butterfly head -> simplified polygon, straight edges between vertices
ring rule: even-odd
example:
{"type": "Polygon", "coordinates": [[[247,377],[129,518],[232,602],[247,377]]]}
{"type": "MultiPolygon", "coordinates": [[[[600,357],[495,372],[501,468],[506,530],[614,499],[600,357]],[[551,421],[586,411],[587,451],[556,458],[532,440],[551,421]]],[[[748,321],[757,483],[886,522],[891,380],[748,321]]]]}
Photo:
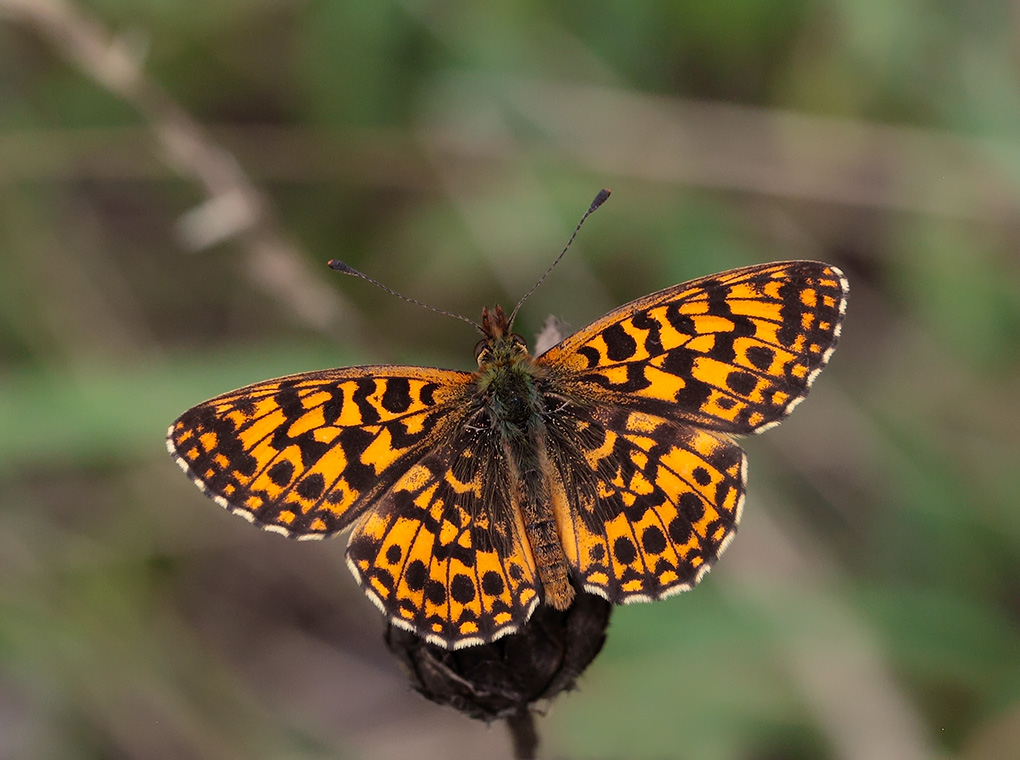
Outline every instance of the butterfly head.
{"type": "Polygon", "coordinates": [[[511,332],[511,324],[501,307],[497,305],[491,310],[484,307],[482,313],[481,330],[484,336],[475,346],[475,357],[480,368],[518,363],[529,356],[526,342],[520,335],[511,332]]]}

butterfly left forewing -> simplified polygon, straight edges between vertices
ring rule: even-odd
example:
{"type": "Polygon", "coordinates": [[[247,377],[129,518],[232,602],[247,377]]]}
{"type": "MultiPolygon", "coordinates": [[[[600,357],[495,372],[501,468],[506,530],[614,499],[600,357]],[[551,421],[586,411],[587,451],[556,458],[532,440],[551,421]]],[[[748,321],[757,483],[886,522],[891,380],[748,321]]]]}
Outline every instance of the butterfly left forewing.
{"type": "Polygon", "coordinates": [[[259,383],[220,396],[189,409],[168,429],[167,448],[192,480],[218,504],[266,529],[297,538],[320,538],[342,530],[458,424],[475,384],[471,373],[411,367],[379,366],[347,368],[300,374],[259,383]]]}

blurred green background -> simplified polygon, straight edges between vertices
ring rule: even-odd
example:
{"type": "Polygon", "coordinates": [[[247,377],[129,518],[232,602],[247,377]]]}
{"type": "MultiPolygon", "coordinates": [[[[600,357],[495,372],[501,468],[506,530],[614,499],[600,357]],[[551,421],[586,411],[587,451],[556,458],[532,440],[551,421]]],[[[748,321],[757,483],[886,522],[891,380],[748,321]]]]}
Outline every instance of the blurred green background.
{"type": "Polygon", "coordinates": [[[471,368],[475,335],[462,323],[424,312],[324,267],[338,257],[405,293],[476,319],[483,304],[512,304],[545,269],[600,186],[615,192],[522,312],[518,330],[531,336],[551,312],[576,327],[644,293],[714,271],[776,259],[819,258],[845,269],[852,287],[842,344],[806,403],[781,427],[749,442],[750,488],[741,532],[718,567],[696,591],[661,603],[617,609],[606,647],[573,693],[556,701],[538,725],[549,758],[1005,760],[1020,757],[1020,189],[1020,14],[1012,3],[767,0],[760,2],[499,3],[308,0],[88,0],[0,0],[0,758],[509,758],[506,734],[419,699],[382,647],[382,619],[348,576],[341,540],[307,545],[260,532],[205,500],[164,452],[163,431],[182,410],[217,393],[276,375],[353,363],[400,362],[471,368]]]}

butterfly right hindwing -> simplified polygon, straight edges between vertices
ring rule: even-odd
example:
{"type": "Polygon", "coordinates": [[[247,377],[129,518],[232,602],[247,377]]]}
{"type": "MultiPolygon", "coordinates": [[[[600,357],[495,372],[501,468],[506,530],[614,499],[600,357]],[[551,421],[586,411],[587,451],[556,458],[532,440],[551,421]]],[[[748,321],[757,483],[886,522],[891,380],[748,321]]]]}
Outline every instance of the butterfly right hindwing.
{"type": "Polygon", "coordinates": [[[725,436],[623,408],[598,407],[575,416],[564,409],[550,428],[568,507],[558,517],[561,538],[567,558],[584,587],[616,603],[658,599],[695,586],[728,543],[739,521],[745,492],[745,457],[739,446],[725,436]]]}

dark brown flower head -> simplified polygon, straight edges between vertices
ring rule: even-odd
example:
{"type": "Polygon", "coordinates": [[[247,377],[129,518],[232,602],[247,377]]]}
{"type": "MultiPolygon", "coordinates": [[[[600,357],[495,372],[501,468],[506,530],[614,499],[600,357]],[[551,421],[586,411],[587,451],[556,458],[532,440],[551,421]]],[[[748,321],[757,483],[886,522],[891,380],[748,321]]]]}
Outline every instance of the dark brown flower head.
{"type": "Polygon", "coordinates": [[[577,679],[600,651],[604,643],[612,605],[604,598],[579,591],[573,604],[566,610],[558,610],[549,605],[539,605],[530,620],[517,632],[486,644],[451,650],[428,643],[409,631],[389,624],[386,635],[387,646],[407,670],[413,687],[430,701],[453,707],[471,718],[489,721],[517,716],[532,709],[536,702],[551,699],[561,692],[573,688],[577,679]]]}

